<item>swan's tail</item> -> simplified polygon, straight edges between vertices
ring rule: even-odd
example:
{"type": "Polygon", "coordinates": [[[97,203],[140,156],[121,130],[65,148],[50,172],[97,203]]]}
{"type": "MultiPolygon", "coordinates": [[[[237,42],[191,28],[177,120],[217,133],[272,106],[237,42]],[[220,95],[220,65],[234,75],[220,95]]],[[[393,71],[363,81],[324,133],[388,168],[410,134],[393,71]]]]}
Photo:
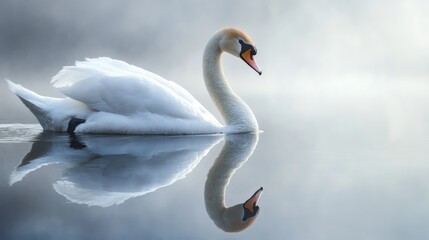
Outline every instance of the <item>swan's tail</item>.
{"type": "Polygon", "coordinates": [[[52,120],[49,116],[46,105],[47,97],[39,95],[32,91],[27,89],[22,86],[11,81],[6,78],[6,82],[8,83],[10,90],[16,94],[24,104],[35,116],[45,131],[46,130],[51,130],[52,120]]]}

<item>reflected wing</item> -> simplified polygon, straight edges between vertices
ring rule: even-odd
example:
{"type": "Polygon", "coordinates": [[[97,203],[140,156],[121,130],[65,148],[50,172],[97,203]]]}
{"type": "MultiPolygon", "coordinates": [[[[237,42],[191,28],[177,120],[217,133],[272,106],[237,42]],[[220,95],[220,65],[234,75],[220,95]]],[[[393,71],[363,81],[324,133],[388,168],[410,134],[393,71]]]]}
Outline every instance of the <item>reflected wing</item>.
{"type": "Polygon", "coordinates": [[[140,196],[154,191],[162,187],[168,186],[181,179],[191,172],[205,155],[222,139],[222,135],[213,135],[209,136],[136,136],[92,137],[85,139],[85,144],[90,151],[100,156],[93,161],[88,161],[66,170],[60,181],[54,182],[54,189],[62,196],[75,203],[106,207],[116,204],[120,204],[130,198],[140,196]]]}

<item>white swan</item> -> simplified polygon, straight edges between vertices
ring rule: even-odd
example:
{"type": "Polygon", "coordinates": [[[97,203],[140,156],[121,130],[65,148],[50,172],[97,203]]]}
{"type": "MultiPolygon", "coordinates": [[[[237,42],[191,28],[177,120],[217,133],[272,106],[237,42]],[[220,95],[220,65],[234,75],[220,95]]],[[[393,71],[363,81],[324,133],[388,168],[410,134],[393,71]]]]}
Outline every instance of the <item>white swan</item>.
{"type": "Polygon", "coordinates": [[[205,84],[210,95],[224,118],[226,125],[221,124],[188,92],[174,82],[168,81],[155,74],[122,61],[112,59],[105,57],[86,60],[82,62],[76,62],[75,66],[66,66],[50,80],[54,87],[67,96],[66,98],[56,98],[41,96],[19,85],[7,80],[10,88],[33,113],[45,131],[61,131],[85,133],[155,134],[190,134],[250,132],[258,130],[258,124],[250,108],[232,91],[224,77],[221,65],[221,56],[224,51],[242,59],[257,72],[262,73],[253,58],[256,52],[253,42],[244,32],[233,28],[227,28],[216,32],[208,42],[204,52],[203,61],[203,69],[205,84]]]}

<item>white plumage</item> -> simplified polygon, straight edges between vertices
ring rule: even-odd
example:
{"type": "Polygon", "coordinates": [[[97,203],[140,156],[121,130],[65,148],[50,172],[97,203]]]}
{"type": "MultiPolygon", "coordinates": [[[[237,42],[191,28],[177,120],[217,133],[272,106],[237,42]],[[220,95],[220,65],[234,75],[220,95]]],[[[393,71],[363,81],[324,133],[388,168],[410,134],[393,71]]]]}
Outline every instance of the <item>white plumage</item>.
{"type": "Polygon", "coordinates": [[[153,134],[197,134],[231,132],[247,132],[257,130],[257,122],[249,107],[232,91],[224,78],[220,64],[220,57],[223,50],[237,56],[241,53],[231,52],[230,48],[240,52],[238,39],[244,39],[248,37],[236,29],[224,29],[215,34],[209,42],[204,55],[204,70],[209,73],[205,75],[206,85],[210,94],[227,122],[225,127],[211,114],[188,92],[184,88],[153,73],[119,60],[115,60],[107,57],[96,58],[79,61],[73,66],[67,66],[51,79],[52,85],[68,97],[65,98],[54,98],[41,96],[19,85],[7,80],[11,89],[34,114],[44,129],[48,131],[67,131],[71,119],[78,118],[85,121],[75,127],[74,132],[89,133],[153,134]],[[237,40],[222,49],[224,38],[237,40]]]}

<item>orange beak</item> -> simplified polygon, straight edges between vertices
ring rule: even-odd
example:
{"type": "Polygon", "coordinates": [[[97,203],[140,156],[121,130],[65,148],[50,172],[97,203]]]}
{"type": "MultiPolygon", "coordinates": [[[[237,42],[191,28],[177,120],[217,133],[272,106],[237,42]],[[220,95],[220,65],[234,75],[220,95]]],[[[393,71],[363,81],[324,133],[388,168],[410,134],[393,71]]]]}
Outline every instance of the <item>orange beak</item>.
{"type": "Polygon", "coordinates": [[[253,58],[253,55],[251,53],[251,49],[248,49],[248,50],[240,54],[241,58],[252,68],[260,75],[262,74],[262,72],[257,64],[253,58]]]}
{"type": "Polygon", "coordinates": [[[260,197],[262,193],[263,189],[262,187],[256,191],[252,196],[253,197],[249,198],[244,204],[244,207],[248,209],[249,211],[249,212],[253,213],[255,211],[255,207],[257,207],[257,204],[260,197]]]}

